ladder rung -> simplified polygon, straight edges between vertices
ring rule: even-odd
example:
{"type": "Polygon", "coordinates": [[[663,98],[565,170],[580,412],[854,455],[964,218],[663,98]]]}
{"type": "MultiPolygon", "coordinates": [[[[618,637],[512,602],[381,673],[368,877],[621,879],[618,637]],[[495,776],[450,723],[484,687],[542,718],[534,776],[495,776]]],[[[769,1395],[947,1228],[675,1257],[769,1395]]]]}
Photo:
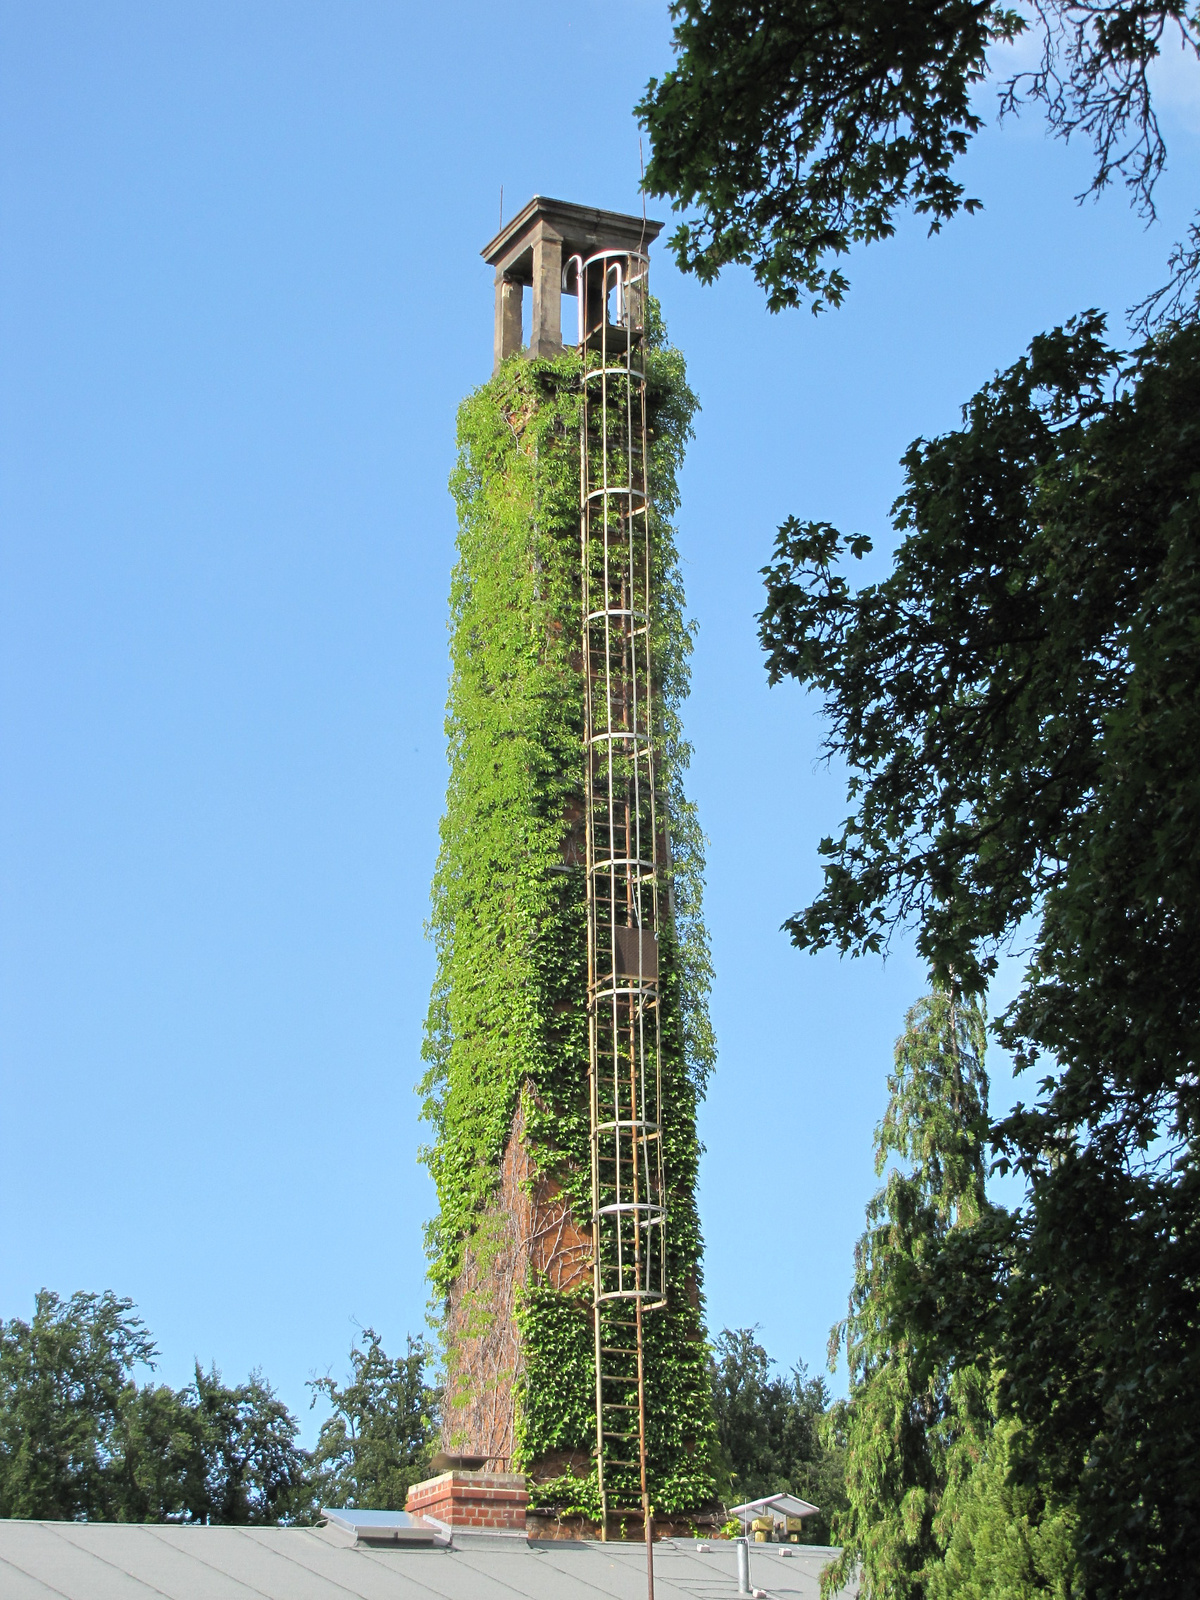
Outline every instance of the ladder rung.
{"type": "Polygon", "coordinates": [[[639,1437],[634,1433],[620,1432],[606,1429],[604,1435],[606,1439],[615,1439],[628,1440],[639,1437]]]}
{"type": "Polygon", "coordinates": [[[607,1355],[617,1355],[636,1356],[638,1350],[620,1347],[607,1347],[601,1346],[601,1353],[607,1355]]]}
{"type": "Polygon", "coordinates": [[[601,1377],[602,1381],[607,1381],[626,1384],[635,1384],[638,1382],[636,1375],[625,1375],[606,1373],[601,1373],[601,1377]]]}
{"type": "Polygon", "coordinates": [[[630,1411],[636,1411],[639,1409],[637,1405],[629,1403],[620,1403],[605,1401],[602,1404],[604,1410],[616,1409],[630,1411]]]}

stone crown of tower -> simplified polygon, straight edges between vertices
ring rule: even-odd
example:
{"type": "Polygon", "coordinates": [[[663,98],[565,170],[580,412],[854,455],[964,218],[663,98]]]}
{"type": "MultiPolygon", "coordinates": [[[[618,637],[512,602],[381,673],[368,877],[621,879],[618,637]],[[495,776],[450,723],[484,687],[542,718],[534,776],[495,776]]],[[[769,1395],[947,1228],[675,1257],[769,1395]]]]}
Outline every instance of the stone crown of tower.
{"type": "Polygon", "coordinates": [[[561,302],[567,265],[574,255],[586,259],[602,251],[642,252],[656,239],[664,224],[646,218],[535,196],[481,251],[484,260],[495,269],[495,310],[494,367],[522,347],[522,298],[525,285],[532,289],[530,337],[527,352],[530,357],[552,358],[563,353],[561,302]]]}

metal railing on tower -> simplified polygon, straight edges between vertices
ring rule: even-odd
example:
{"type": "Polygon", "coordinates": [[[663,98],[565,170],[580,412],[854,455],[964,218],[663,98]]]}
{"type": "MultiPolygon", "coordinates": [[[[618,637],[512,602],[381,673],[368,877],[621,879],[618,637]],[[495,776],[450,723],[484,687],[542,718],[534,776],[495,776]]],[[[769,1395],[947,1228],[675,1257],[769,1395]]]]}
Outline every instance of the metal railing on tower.
{"type": "Polygon", "coordinates": [[[649,1547],[653,1536],[646,1447],[646,1358],[643,1317],[666,1301],[666,1201],[663,1158],[659,925],[660,870],[666,850],[656,792],[656,721],[653,667],[654,571],[648,473],[646,356],[647,256],[639,251],[603,250],[567,263],[577,289],[582,376],[581,465],[582,647],[585,703],[589,1063],[597,1458],[604,1538],[610,1521],[640,1515],[649,1547]]]}

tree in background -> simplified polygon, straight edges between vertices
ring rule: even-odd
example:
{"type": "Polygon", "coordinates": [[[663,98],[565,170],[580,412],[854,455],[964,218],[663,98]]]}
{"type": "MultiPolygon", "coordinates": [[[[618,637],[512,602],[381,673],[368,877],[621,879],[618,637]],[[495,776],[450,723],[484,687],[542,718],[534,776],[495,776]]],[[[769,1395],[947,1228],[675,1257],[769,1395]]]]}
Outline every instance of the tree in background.
{"type": "Polygon", "coordinates": [[[712,1389],[722,1464],[729,1482],[727,1499],[734,1503],[782,1492],[795,1493],[818,1507],[821,1515],[805,1519],[803,1542],[821,1544],[828,1543],[831,1516],[845,1505],[843,1452],[836,1442],[826,1444],[820,1427],[830,1401],[823,1377],[809,1378],[802,1362],[788,1375],[771,1374],[772,1362],[751,1328],[725,1329],[714,1343],[712,1359],[712,1389]]]}
{"type": "Polygon", "coordinates": [[[793,676],[822,692],[831,731],[826,746],[848,762],[855,808],[839,839],[823,841],[825,888],[788,926],[800,947],[879,950],[895,927],[915,922],[918,946],[941,981],[981,990],[1005,940],[1026,928],[1035,945],[1024,985],[999,1030],[1021,1065],[1050,1065],[1034,1107],[1021,1106],[991,1132],[1002,1159],[1026,1177],[1030,1194],[1000,1255],[979,1237],[973,1303],[961,1306],[958,1338],[989,1340],[1001,1375],[1000,1401],[1025,1429],[1014,1473],[1077,1505],[1081,1565],[1089,1594],[1124,1594],[1135,1572],[1142,1595],[1186,1593],[1193,1565],[1189,1529],[1200,1523],[1200,1089],[1200,624],[1200,326],[1161,336],[1130,362],[1108,348],[1096,314],[1034,341],[1029,354],[970,401],[961,431],[911,447],[895,521],[902,536],[890,577],[853,592],[838,564],[870,548],[823,525],[788,522],[781,531],[761,625],[773,677],[793,676]]]}
{"type": "Polygon", "coordinates": [[[124,1458],[123,1421],[134,1386],[130,1375],[137,1366],[151,1364],[156,1348],[130,1302],[112,1295],[77,1293],[64,1301],[47,1289],[38,1294],[31,1323],[16,1319],[0,1324],[0,1516],[65,1520],[116,1517],[123,1502],[124,1458]]]}
{"type": "MultiPolygon", "coordinates": [[[[997,48],[1034,28],[1042,46],[1038,67],[1012,75],[1000,88],[1001,113],[1037,102],[1057,135],[1088,137],[1096,152],[1092,191],[1123,181],[1143,216],[1154,216],[1154,186],[1167,154],[1154,109],[1149,73],[1165,48],[1200,53],[1200,7],[1174,0],[1036,0],[1018,9],[986,0],[675,0],[675,67],[649,85],[637,111],[654,144],[644,187],[689,214],[671,239],[680,268],[711,282],[727,263],[749,263],[775,311],[813,297],[813,309],[840,304],[849,284],[835,263],[852,245],[891,236],[899,212],[910,207],[936,230],[959,211],[980,207],[951,173],[982,123],[971,94],[1001,60],[997,48]]],[[[1192,314],[1200,277],[1200,227],[1195,225],[1171,258],[1171,281],[1141,307],[1145,319],[1173,320],[1192,314]]]]}
{"type": "Polygon", "coordinates": [[[876,1172],[887,1181],[867,1208],[867,1228],[855,1250],[855,1275],[848,1315],[831,1333],[830,1362],[845,1348],[851,1391],[831,1422],[846,1448],[849,1506],[834,1526],[843,1553],[823,1577],[824,1592],[833,1593],[860,1567],[863,1592],[871,1600],[904,1600],[923,1592],[922,1575],[941,1550],[934,1523],[946,1482],[946,1432],[966,1432],[976,1438],[988,1431],[986,1392],[971,1358],[946,1361],[908,1315],[912,1280],[928,1273],[952,1231],[979,1223],[986,1210],[987,1083],[984,1066],[985,1022],[979,1009],[958,1004],[951,994],[935,993],[910,1009],[888,1081],[890,1100],[876,1135],[876,1172]]]}
{"type": "Polygon", "coordinates": [[[380,1336],[372,1328],[363,1329],[363,1345],[351,1348],[352,1380],[341,1388],[330,1375],[310,1381],[314,1404],[324,1396],[333,1413],[322,1425],[313,1459],[322,1504],[352,1508],[403,1509],[410,1485],[426,1477],[440,1423],[441,1390],[427,1381],[432,1354],[424,1341],[408,1336],[406,1356],[391,1359],[382,1349],[380,1336]]]}
{"type": "Polygon", "coordinates": [[[942,989],[910,1009],[888,1084],[890,1101],[876,1135],[876,1171],[887,1180],[868,1208],[866,1230],[857,1247],[849,1314],[831,1335],[830,1361],[845,1347],[850,1381],[849,1399],[834,1407],[824,1427],[845,1448],[848,1506],[833,1522],[843,1552],[822,1577],[822,1593],[831,1595],[858,1571],[864,1600],[966,1600],[977,1577],[988,1594],[1004,1593],[1012,1600],[1045,1592],[1070,1594],[1075,1577],[1071,1512],[1048,1504],[1044,1489],[1009,1487],[1013,1422],[997,1429],[996,1378],[988,1352],[957,1325],[954,1274],[977,1253],[980,1241],[1005,1249],[1008,1216],[988,1201],[985,1190],[988,1133],[985,1019],[981,1009],[942,989]]]}
{"type": "Polygon", "coordinates": [[[152,1367],[157,1348],[128,1299],[78,1292],[65,1301],[42,1289],[30,1324],[15,1318],[0,1325],[0,1516],[57,1520],[88,1520],[274,1523],[309,1519],[312,1503],[308,1455],[295,1444],[299,1426],[258,1373],[233,1390],[224,1385],[215,1369],[206,1374],[197,1365],[194,1382],[178,1392],[165,1385],[137,1385],[132,1375],[139,1366],[152,1367]]]}
{"type": "Polygon", "coordinates": [[[120,1409],[119,1440],[112,1464],[119,1485],[109,1515],[119,1521],[142,1522],[205,1520],[208,1467],[195,1408],[170,1386],[147,1384],[139,1388],[130,1383],[120,1409]]]}
{"type": "Polygon", "coordinates": [[[314,1509],[310,1455],[296,1444],[299,1424],[258,1371],[252,1372],[246,1384],[226,1388],[215,1365],[206,1373],[196,1364],[194,1382],[179,1393],[180,1406],[193,1417],[201,1472],[189,1476],[186,1514],[190,1520],[212,1523],[276,1524],[310,1520],[314,1509]]]}
{"type": "MultiPolygon", "coordinates": [[[[1033,341],[1029,354],[969,401],[961,430],[909,449],[894,523],[902,538],[890,578],[853,590],[842,565],[871,544],[795,518],[781,527],[761,621],[772,681],[790,675],[822,693],[831,730],[826,749],[848,765],[853,813],[838,839],[823,840],[824,890],[787,925],[800,948],[877,952],[906,924],[947,992],[982,994],[1003,946],[1026,934],[1034,946],[1022,989],[997,1030],[1022,1067],[1043,1071],[1037,1099],[990,1130],[998,1160],[1026,1178],[1028,1197],[999,1240],[985,1225],[953,1229],[911,1289],[904,1316],[934,1338],[943,1371],[988,1350],[999,1421],[983,1474],[946,1475],[946,1503],[965,1495],[943,1569],[984,1590],[1012,1554],[972,1496],[991,1473],[1030,1532],[1046,1561],[1065,1524],[1048,1523],[1038,1504],[1073,1505],[1082,1585],[1089,1596],[1193,1594],[1192,1532],[1200,1522],[1200,561],[1200,228],[1172,257],[1172,282],[1137,307],[1139,325],[1160,331],[1133,359],[1109,349],[1094,312],[1033,341]],[[973,1517],[980,1531],[969,1562],[961,1545],[973,1517]]],[[[645,185],[691,213],[673,239],[681,266],[710,281],[728,261],[750,262],[772,306],[841,301],[847,284],[834,263],[852,244],[885,237],[907,206],[939,223],[973,204],[951,172],[979,125],[970,92],[1000,61],[996,48],[1031,26],[1041,30],[1042,62],[1002,87],[1002,108],[1040,101],[1055,132],[1093,141],[1093,190],[1120,178],[1146,216],[1165,160],[1149,73],[1172,40],[1194,58],[1200,48],[1197,4],[1032,0],[1021,11],[961,0],[678,0],[675,69],[650,86],[638,110],[655,143],[645,185]]]]}
{"type": "Polygon", "coordinates": [[[1084,1593],[1077,1552],[1078,1523],[1071,1506],[1053,1498],[1045,1481],[1030,1473],[1019,1422],[1011,1415],[998,1415],[994,1389],[984,1427],[963,1426],[949,1441],[946,1456],[946,1482],[935,1523],[940,1555],[922,1574],[927,1600],[1072,1600],[1084,1593]]]}

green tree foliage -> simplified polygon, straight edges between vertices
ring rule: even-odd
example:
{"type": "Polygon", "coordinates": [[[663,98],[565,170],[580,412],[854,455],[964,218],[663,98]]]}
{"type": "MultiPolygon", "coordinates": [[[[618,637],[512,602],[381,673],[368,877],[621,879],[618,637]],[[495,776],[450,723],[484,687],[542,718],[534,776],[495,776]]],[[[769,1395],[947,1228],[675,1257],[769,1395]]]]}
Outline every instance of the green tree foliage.
{"type": "Polygon", "coordinates": [[[120,1406],[118,1447],[112,1464],[115,1491],[107,1508],[87,1513],[88,1518],[137,1522],[204,1520],[192,1514],[192,1507],[201,1507],[208,1501],[208,1467],[195,1412],[171,1386],[147,1384],[139,1388],[130,1383],[120,1406]]]}
{"type": "MultiPolygon", "coordinates": [[[[1197,576],[1200,230],[1173,254],[1171,283],[1137,307],[1141,326],[1167,330],[1130,361],[1107,348],[1095,314],[1034,341],[1028,356],[971,400],[960,431],[911,447],[895,518],[902,540],[890,579],[852,590],[841,563],[871,545],[793,518],[781,528],[761,626],[773,680],[791,675],[823,692],[832,727],[828,750],[848,763],[853,812],[839,838],[824,840],[825,888],[788,926],[800,947],[872,952],[907,922],[943,986],[981,993],[1007,940],[1033,940],[1028,978],[998,1030],[1020,1065],[1046,1071],[1037,1099],[991,1131],[998,1157],[1028,1180],[1028,1201],[1014,1218],[955,1227],[900,1297],[907,1326],[922,1329],[933,1366],[951,1372],[975,1352],[999,1426],[946,1453],[944,1507],[956,1503],[952,1459],[982,1464],[961,1478],[963,1515],[949,1546],[963,1585],[1001,1583],[979,1550],[1046,1587],[1071,1581],[1052,1550],[1074,1546],[1089,1595],[1192,1593],[1190,1531],[1200,1520],[1200,1407],[1196,1365],[1200,1256],[1197,1143],[1200,783],[1195,758],[1200,681],[1197,576]],[[1004,1546],[995,1531],[1009,1514],[1029,1530],[1027,1546],[1004,1546]],[[1010,1499],[974,1501],[990,1475],[1010,1499]],[[973,1576],[961,1529],[978,1526],[973,1576]]],[[[840,253],[890,232],[905,206],[929,216],[931,227],[974,203],[952,179],[953,163],[979,125],[971,88],[1000,63],[996,47],[1030,26],[1041,31],[1041,62],[1001,86],[1001,111],[1039,102],[1056,134],[1093,142],[1093,190],[1121,180],[1146,216],[1165,160],[1149,74],[1166,47],[1200,48],[1200,12],[1193,4],[1034,0],[1017,15],[998,5],[681,0],[675,7],[677,62],[638,107],[655,145],[645,184],[688,214],[673,240],[682,267],[711,280],[726,262],[750,262],[774,307],[843,298],[840,253]]],[[[939,1543],[930,1501],[907,1533],[939,1543]]]]}
{"type": "Polygon", "coordinates": [[[295,1444],[299,1426],[260,1374],[253,1372],[245,1384],[229,1388],[214,1367],[206,1373],[197,1364],[193,1382],[178,1392],[164,1386],[130,1387],[121,1408],[119,1452],[112,1465],[119,1488],[106,1515],[122,1521],[180,1520],[210,1524],[275,1524],[309,1520],[313,1498],[307,1453],[295,1444]]]}
{"type": "Polygon", "coordinates": [[[889,577],[853,591],[838,562],[865,554],[870,542],[792,519],[781,529],[761,627],[773,678],[793,676],[822,692],[831,729],[827,748],[848,763],[854,810],[839,838],[824,840],[825,888],[788,926],[800,947],[876,951],[906,921],[941,982],[982,989],[1004,940],[1026,928],[1035,942],[1027,980],[1000,1029],[1021,1064],[1050,1066],[1035,1106],[1021,1107],[992,1133],[1002,1157],[1027,1177],[1030,1197],[1000,1249],[984,1228],[956,1256],[962,1296],[957,1338],[987,1341],[1000,1366],[1002,1403],[1022,1420],[1021,1471],[1077,1504],[1080,1556],[1089,1593],[1120,1594],[1136,1572],[1141,1594],[1177,1594],[1192,1565],[1189,1530],[1200,1521],[1200,1391],[1196,1377],[1200,1257],[1197,1064],[1200,1054],[1200,624],[1200,327],[1161,337],[1129,362],[1105,346],[1102,320],[1093,314],[1034,342],[1029,354],[970,401],[961,431],[911,447],[895,516],[902,538],[889,577]]]}
{"type": "Polygon", "coordinates": [[[112,1295],[77,1293],[64,1301],[49,1290],[38,1293],[31,1323],[15,1319],[0,1325],[0,1516],[68,1520],[115,1516],[120,1504],[123,1413],[134,1387],[130,1373],[151,1361],[156,1348],[130,1302],[112,1295]]]}
{"type": "Polygon", "coordinates": [[[308,1454],[295,1444],[300,1427],[259,1372],[252,1372],[247,1383],[231,1388],[224,1385],[215,1366],[205,1373],[197,1363],[193,1383],[179,1393],[184,1414],[190,1413],[199,1445],[200,1473],[189,1482],[189,1500],[183,1509],[189,1520],[213,1523],[277,1524],[307,1519],[311,1513],[312,1493],[308,1454]]]}
{"type": "Polygon", "coordinates": [[[1072,1600],[1084,1593],[1076,1552],[1077,1522],[1071,1506],[1049,1501],[1045,1485],[1030,1477],[1019,1424],[1010,1414],[993,1421],[997,1407],[994,1393],[984,1425],[966,1426],[951,1440],[946,1457],[946,1483],[934,1525],[941,1557],[929,1564],[923,1575],[927,1600],[1072,1600]]]}
{"type": "Polygon", "coordinates": [[[351,1348],[352,1379],[341,1387],[330,1375],[310,1381],[314,1405],[323,1397],[333,1411],[322,1425],[313,1460],[322,1505],[383,1510],[404,1509],[408,1487],[426,1477],[439,1425],[440,1391],[427,1381],[431,1353],[423,1341],[409,1336],[406,1355],[393,1359],[383,1350],[379,1334],[366,1327],[362,1343],[351,1348]]]}
{"type": "Polygon", "coordinates": [[[152,1366],[156,1347],[128,1299],[78,1292],[65,1301],[42,1289],[29,1324],[15,1318],[0,1325],[0,1516],[58,1520],[181,1521],[265,1523],[305,1519],[311,1506],[306,1453],[296,1446],[297,1424],[258,1373],[233,1390],[223,1385],[215,1369],[206,1374],[197,1366],[193,1383],[179,1392],[162,1385],[138,1386],[132,1375],[139,1366],[152,1366]]]}
{"type": "Polygon", "coordinates": [[[823,1593],[832,1594],[857,1570],[864,1600],[1030,1600],[1082,1594],[1076,1548],[1077,1521],[1071,1505],[1056,1499],[1031,1459],[1017,1418],[1001,1414],[999,1376],[986,1349],[961,1334],[963,1299],[954,1281],[982,1240],[1006,1244],[1010,1218],[985,1196],[988,1129],[984,1015],[980,1009],[937,990],[909,1011],[889,1081],[890,1101],[876,1137],[876,1169],[887,1181],[868,1207],[868,1225],[856,1251],[856,1271],[848,1318],[832,1331],[831,1359],[844,1344],[850,1371],[850,1398],[830,1408],[822,1431],[845,1449],[848,1504],[833,1525],[843,1551],[822,1577],[823,1593]]]}
{"type": "Polygon", "coordinates": [[[936,1519],[948,1478],[947,1452],[964,1435],[974,1441],[989,1432],[988,1383],[973,1359],[947,1359],[942,1346],[912,1315],[913,1285],[935,1273],[952,1234],[978,1226],[990,1209],[986,1196],[987,1084],[984,1066],[985,1022],[981,1010],[939,990],[910,1009],[889,1080],[889,1106],[876,1134],[876,1172],[887,1180],[867,1209],[867,1228],[855,1251],[855,1275],[848,1316],[831,1334],[831,1362],[844,1345],[850,1380],[849,1400],[836,1408],[825,1431],[846,1448],[848,1508],[834,1519],[834,1535],[844,1548],[822,1579],[824,1593],[834,1592],[859,1568],[868,1600],[904,1600],[924,1594],[924,1574],[942,1552],[936,1519]]]}
{"type": "Polygon", "coordinates": [[[729,1504],[781,1492],[791,1492],[819,1507],[820,1515],[805,1519],[803,1541],[822,1545],[828,1542],[832,1515],[845,1507],[844,1452],[836,1442],[826,1444],[820,1426],[830,1402],[824,1377],[809,1378],[803,1362],[786,1375],[771,1373],[772,1362],[751,1328],[724,1329],[714,1344],[712,1362],[712,1390],[723,1469],[728,1481],[729,1504]]]}
{"type": "MultiPolygon", "coordinates": [[[[835,261],[854,244],[890,236],[898,212],[909,206],[935,229],[959,210],[979,207],[952,175],[953,164],[982,124],[971,93],[996,63],[995,47],[1034,25],[1040,32],[1043,57],[1037,69],[1013,75],[1001,89],[1001,108],[1014,111],[1025,100],[1040,103],[1055,133],[1091,139],[1096,159],[1092,188],[1123,180],[1143,213],[1153,214],[1153,187],[1166,157],[1147,74],[1166,46],[1200,49],[1200,9],[1177,0],[1039,0],[1018,10],[984,0],[675,0],[675,67],[649,85],[637,111],[654,144],[644,186],[689,214],[671,239],[680,267],[710,282],[727,263],[750,263],[774,311],[813,295],[815,308],[842,302],[848,283],[835,261]]],[[[1147,314],[1179,315],[1200,277],[1200,235],[1194,230],[1172,259],[1173,283],[1147,303],[1147,314]]]]}

